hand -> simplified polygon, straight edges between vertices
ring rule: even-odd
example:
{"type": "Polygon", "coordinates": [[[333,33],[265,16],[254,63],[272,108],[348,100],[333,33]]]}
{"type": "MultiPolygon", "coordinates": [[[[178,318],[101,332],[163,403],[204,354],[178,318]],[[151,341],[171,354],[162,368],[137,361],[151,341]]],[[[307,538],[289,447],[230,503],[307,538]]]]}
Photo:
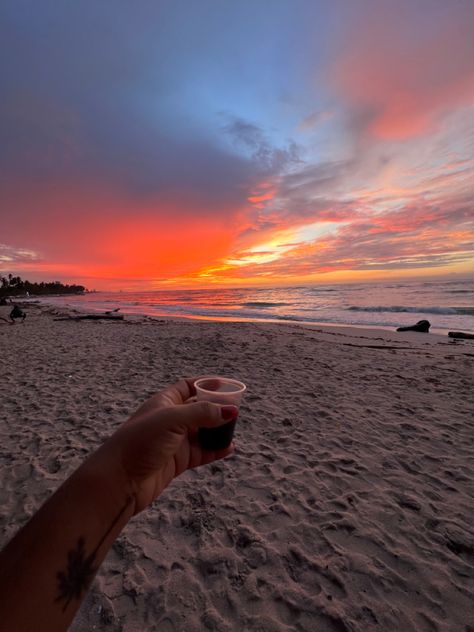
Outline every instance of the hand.
{"type": "Polygon", "coordinates": [[[195,394],[194,379],[185,379],[165,389],[148,400],[132,416],[99,450],[92,459],[106,458],[111,465],[118,484],[124,486],[124,491],[133,496],[135,501],[135,514],[141,511],[153,501],[168,485],[175,478],[186,470],[226,457],[233,452],[233,445],[225,449],[216,451],[202,450],[197,440],[198,427],[217,427],[236,417],[237,411],[236,406],[223,406],[207,402],[189,402],[195,394]]]}

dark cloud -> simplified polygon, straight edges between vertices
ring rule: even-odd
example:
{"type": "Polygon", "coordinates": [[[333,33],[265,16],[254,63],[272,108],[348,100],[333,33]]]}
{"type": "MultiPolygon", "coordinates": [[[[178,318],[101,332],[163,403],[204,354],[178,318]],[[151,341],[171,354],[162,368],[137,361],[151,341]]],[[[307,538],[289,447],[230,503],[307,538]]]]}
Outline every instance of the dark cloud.
{"type": "MultiPolygon", "coordinates": [[[[3,97],[0,102],[0,178],[5,183],[19,180],[56,186],[67,182],[76,186],[107,189],[136,200],[156,197],[169,198],[184,205],[192,199],[194,204],[218,213],[242,203],[256,179],[253,161],[227,151],[186,118],[183,100],[188,98],[176,78],[183,52],[179,46],[174,59],[171,36],[166,30],[166,17],[158,6],[148,3],[133,11],[122,2],[116,3],[116,12],[104,3],[37,3],[20,1],[3,3],[0,24],[0,81],[3,97]]],[[[278,151],[272,160],[278,161],[278,151]]],[[[268,159],[272,148],[267,147],[268,159]]]]}
{"type": "Polygon", "coordinates": [[[313,165],[307,165],[302,168],[283,175],[278,179],[278,193],[272,208],[280,213],[282,219],[287,220],[291,217],[296,221],[344,221],[354,216],[354,204],[350,201],[338,199],[340,190],[344,188],[344,182],[348,179],[355,168],[355,163],[352,159],[343,161],[329,162],[313,165]]]}
{"type": "Polygon", "coordinates": [[[295,164],[302,162],[300,156],[300,149],[294,141],[288,141],[287,146],[280,148],[276,147],[270,142],[262,129],[256,125],[250,122],[237,117],[231,117],[231,120],[223,127],[224,131],[228,134],[237,146],[249,152],[252,160],[260,170],[275,175],[295,164]]]}

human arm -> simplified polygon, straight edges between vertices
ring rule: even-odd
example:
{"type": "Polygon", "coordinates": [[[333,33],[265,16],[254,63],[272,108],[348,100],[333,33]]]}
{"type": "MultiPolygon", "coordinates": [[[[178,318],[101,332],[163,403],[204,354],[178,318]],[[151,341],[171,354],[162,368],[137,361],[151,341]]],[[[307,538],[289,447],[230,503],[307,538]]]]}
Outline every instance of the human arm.
{"type": "Polygon", "coordinates": [[[67,630],[96,572],[109,549],[130,518],[150,504],[172,480],[186,470],[224,457],[232,452],[232,447],[217,452],[201,450],[197,441],[197,428],[202,427],[217,427],[236,415],[235,407],[221,406],[207,402],[185,403],[194,393],[193,380],[183,380],[152,397],[82,465],[63,484],[20,531],[0,554],[0,621],[3,629],[19,632],[46,630],[53,632],[67,630]]]}

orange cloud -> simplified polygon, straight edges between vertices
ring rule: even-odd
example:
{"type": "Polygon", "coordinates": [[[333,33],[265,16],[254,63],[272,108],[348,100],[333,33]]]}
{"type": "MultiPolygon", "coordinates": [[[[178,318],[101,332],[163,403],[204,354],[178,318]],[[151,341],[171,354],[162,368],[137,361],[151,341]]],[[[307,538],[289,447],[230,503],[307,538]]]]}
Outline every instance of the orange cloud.
{"type": "Polygon", "coordinates": [[[249,202],[253,203],[257,203],[267,201],[273,199],[274,195],[272,192],[271,192],[263,194],[251,196],[247,198],[249,202]]]}
{"type": "Polygon", "coordinates": [[[268,202],[272,201],[276,195],[276,191],[275,184],[267,181],[264,181],[259,183],[247,200],[254,208],[258,209],[262,209],[266,208],[268,202]]]}
{"type": "Polygon", "coordinates": [[[109,286],[112,279],[116,286],[122,278],[127,285],[129,279],[135,279],[138,284],[144,279],[151,283],[155,280],[162,280],[185,274],[208,265],[215,264],[225,257],[231,249],[237,228],[234,219],[238,214],[238,209],[229,209],[228,215],[211,213],[204,208],[183,207],[161,201],[132,202],[102,191],[87,191],[66,187],[54,190],[30,191],[25,187],[3,196],[3,203],[9,207],[11,216],[16,218],[3,228],[2,242],[18,245],[15,249],[9,248],[2,268],[11,265],[12,271],[21,274],[36,272],[38,278],[53,274],[55,278],[77,280],[95,279],[93,287],[103,288],[109,286]],[[31,221],[32,209],[36,209],[39,221],[31,221]]]}
{"type": "MultiPolygon", "coordinates": [[[[242,284],[306,282],[320,280],[322,275],[327,275],[334,280],[368,278],[383,274],[410,274],[441,273],[456,269],[466,272],[469,268],[473,269],[474,231],[472,208],[461,199],[455,202],[446,199],[440,204],[415,197],[400,208],[382,213],[368,209],[365,213],[346,213],[346,221],[327,228],[329,232],[321,232],[327,224],[323,221],[302,226],[287,224],[286,229],[282,229],[283,221],[279,226],[263,233],[255,233],[261,238],[265,233],[267,239],[261,239],[250,248],[234,251],[233,257],[227,257],[221,265],[203,269],[201,274],[192,273],[187,279],[198,282],[204,278],[207,282],[217,284],[242,284]],[[307,237],[298,243],[284,243],[285,248],[281,250],[275,238],[278,234],[288,237],[291,233],[307,237]],[[312,225],[317,233],[315,237],[311,237],[312,225]]],[[[353,206],[359,206],[358,200],[354,200],[353,206]]]]}

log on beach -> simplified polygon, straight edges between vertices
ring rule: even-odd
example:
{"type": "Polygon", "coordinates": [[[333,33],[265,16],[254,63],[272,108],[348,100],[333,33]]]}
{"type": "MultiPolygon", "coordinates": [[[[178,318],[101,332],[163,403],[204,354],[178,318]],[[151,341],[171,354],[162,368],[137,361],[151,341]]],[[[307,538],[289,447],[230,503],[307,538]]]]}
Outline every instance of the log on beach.
{"type": "Polygon", "coordinates": [[[461,339],[474,339],[474,334],[467,333],[463,332],[448,332],[448,336],[452,338],[461,339]]]}
{"type": "Polygon", "coordinates": [[[125,316],[117,314],[107,313],[105,314],[90,314],[74,316],[70,316],[58,318],[54,319],[57,321],[72,320],[76,321],[79,320],[102,320],[123,321],[125,316]]]}
{"type": "Polygon", "coordinates": [[[415,325],[409,326],[402,326],[397,328],[397,332],[415,331],[417,332],[428,333],[431,325],[429,321],[425,320],[419,320],[415,325]]]}

